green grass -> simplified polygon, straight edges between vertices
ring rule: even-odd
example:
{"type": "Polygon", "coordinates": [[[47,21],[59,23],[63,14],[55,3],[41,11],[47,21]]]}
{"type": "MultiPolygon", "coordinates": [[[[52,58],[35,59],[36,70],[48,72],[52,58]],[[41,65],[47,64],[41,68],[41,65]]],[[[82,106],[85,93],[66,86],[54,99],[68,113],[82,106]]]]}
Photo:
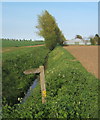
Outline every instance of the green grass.
{"type": "Polygon", "coordinates": [[[69,52],[64,49],[60,47],[58,47],[52,51],[49,55],[48,61],[47,64],[47,68],[45,72],[46,82],[47,98],[47,102],[44,104],[41,103],[41,101],[40,84],[38,83],[37,87],[36,87],[31,95],[24,104],[18,104],[11,107],[7,105],[3,108],[4,114],[2,115],[6,118],[32,118],[68,118],[66,119],[74,118],[78,119],[85,118],[98,118],[98,79],[90,73],[88,73],[86,69],[81,65],[79,61],[75,61],[75,59],[69,52]]]}
{"type": "Polygon", "coordinates": [[[6,40],[2,40],[2,45],[3,49],[5,47],[16,47],[27,46],[40,45],[45,43],[42,41],[27,41],[29,40],[25,41],[20,41],[6,40]]]}

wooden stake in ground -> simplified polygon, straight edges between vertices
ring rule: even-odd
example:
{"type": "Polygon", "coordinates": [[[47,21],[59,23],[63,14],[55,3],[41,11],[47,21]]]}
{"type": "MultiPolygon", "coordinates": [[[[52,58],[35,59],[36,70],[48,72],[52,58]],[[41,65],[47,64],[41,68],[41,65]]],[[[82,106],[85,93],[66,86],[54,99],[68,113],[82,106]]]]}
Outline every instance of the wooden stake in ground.
{"type": "Polygon", "coordinates": [[[44,70],[44,66],[40,66],[39,68],[31,69],[24,71],[24,74],[29,75],[27,74],[40,73],[40,81],[41,89],[42,99],[42,103],[45,103],[46,101],[46,93],[45,80],[44,70]]]}
{"type": "Polygon", "coordinates": [[[45,81],[44,70],[44,66],[40,66],[39,69],[40,67],[40,83],[41,87],[42,99],[42,103],[45,103],[46,101],[46,92],[45,81]]]}

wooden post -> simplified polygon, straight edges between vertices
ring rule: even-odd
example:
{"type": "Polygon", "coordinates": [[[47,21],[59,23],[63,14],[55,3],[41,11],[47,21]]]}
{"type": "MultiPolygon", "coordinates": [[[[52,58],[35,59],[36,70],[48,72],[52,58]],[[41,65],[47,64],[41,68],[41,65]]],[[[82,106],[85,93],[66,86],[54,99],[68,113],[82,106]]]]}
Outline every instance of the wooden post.
{"type": "Polygon", "coordinates": [[[30,74],[34,74],[32,73],[36,74],[34,73],[40,73],[40,69],[38,68],[34,68],[36,69],[29,69],[23,72],[23,73],[27,75],[30,74]]]}
{"type": "Polygon", "coordinates": [[[30,74],[36,73],[40,73],[40,83],[41,89],[42,99],[42,103],[45,103],[46,101],[46,92],[45,81],[44,70],[44,66],[40,66],[39,68],[31,69],[24,71],[23,73],[27,75],[30,74]]]}
{"type": "Polygon", "coordinates": [[[45,103],[46,101],[46,92],[45,81],[44,70],[44,66],[40,66],[39,69],[40,67],[40,83],[41,87],[42,99],[42,103],[45,103]]]}

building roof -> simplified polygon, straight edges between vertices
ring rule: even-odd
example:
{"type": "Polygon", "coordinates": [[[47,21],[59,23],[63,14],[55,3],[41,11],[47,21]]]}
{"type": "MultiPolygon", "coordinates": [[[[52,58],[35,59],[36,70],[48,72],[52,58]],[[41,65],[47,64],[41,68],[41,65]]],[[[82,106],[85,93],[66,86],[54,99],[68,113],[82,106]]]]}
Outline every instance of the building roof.
{"type": "Polygon", "coordinates": [[[83,43],[84,42],[80,39],[76,38],[77,39],[73,39],[66,42],[70,43],[69,42],[71,43],[72,42],[76,43],[74,42],[79,42],[83,43]]]}
{"type": "Polygon", "coordinates": [[[77,38],[75,39],[69,40],[64,42],[64,44],[83,44],[81,45],[89,43],[91,42],[88,41],[83,39],[79,39],[77,38]],[[87,43],[85,42],[87,41],[87,43]]]}

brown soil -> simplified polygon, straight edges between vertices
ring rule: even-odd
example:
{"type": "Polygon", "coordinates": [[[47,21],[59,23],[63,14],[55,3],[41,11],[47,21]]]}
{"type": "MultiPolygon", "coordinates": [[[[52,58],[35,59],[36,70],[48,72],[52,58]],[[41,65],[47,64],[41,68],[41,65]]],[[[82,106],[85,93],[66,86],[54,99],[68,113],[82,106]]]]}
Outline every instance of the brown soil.
{"type": "Polygon", "coordinates": [[[34,47],[43,46],[45,45],[36,45],[32,46],[23,46],[26,47],[34,47]]]}
{"type": "Polygon", "coordinates": [[[78,60],[80,61],[82,65],[86,68],[88,72],[90,72],[96,76],[96,77],[100,79],[100,75],[97,74],[99,74],[98,69],[98,48],[100,48],[100,45],[99,47],[97,46],[67,46],[63,48],[67,49],[67,50],[78,60]]]}
{"type": "Polygon", "coordinates": [[[0,53],[7,52],[19,49],[27,47],[34,47],[43,46],[45,45],[35,45],[33,46],[28,46],[16,47],[6,47],[1,49],[0,52],[0,53]]]}

